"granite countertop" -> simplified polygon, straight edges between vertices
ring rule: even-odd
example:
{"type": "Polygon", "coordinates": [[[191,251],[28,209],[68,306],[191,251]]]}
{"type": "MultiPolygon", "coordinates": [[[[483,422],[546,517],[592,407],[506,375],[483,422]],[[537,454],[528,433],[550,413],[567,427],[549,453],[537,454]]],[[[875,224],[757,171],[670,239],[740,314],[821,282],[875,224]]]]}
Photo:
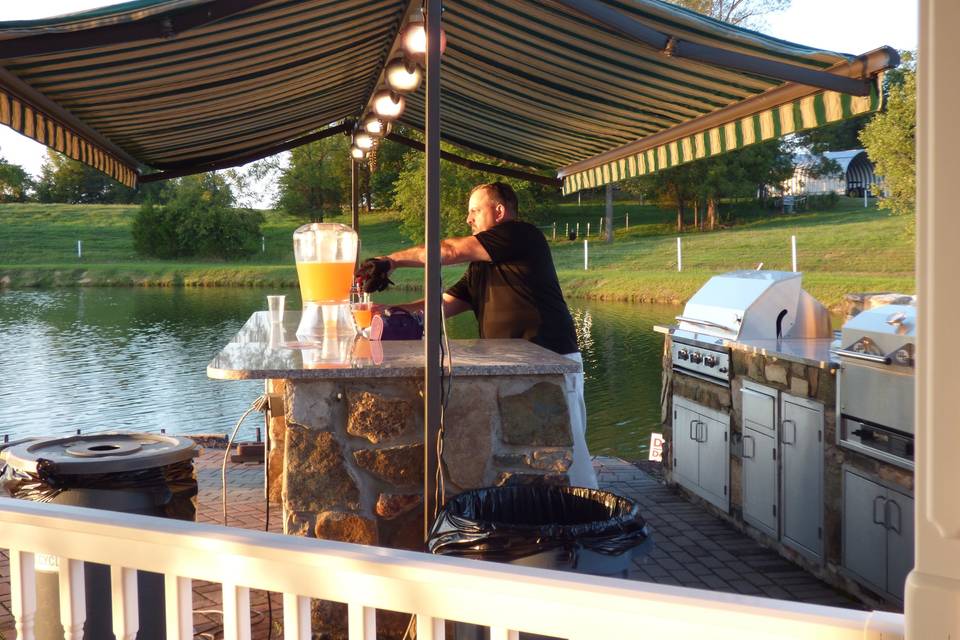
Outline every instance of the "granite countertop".
{"type": "MultiPolygon", "coordinates": [[[[762,340],[758,339],[722,340],[723,345],[733,350],[763,355],[826,369],[839,369],[839,362],[830,352],[831,348],[836,348],[833,338],[816,338],[814,339],[772,339],[762,340]]],[[[671,336],[677,327],[672,325],[655,325],[654,331],[671,336]]]]}
{"type": "MultiPolygon", "coordinates": [[[[251,379],[320,379],[420,377],[424,373],[424,345],[422,341],[371,341],[361,337],[311,342],[300,341],[295,334],[300,317],[300,312],[285,312],[282,325],[271,325],[266,310],[254,313],[233,339],[214,358],[207,367],[207,377],[228,380],[251,379]]],[[[486,339],[482,340],[452,340],[450,344],[454,376],[462,376],[561,374],[579,372],[582,367],[573,361],[525,340],[486,339]]]]}

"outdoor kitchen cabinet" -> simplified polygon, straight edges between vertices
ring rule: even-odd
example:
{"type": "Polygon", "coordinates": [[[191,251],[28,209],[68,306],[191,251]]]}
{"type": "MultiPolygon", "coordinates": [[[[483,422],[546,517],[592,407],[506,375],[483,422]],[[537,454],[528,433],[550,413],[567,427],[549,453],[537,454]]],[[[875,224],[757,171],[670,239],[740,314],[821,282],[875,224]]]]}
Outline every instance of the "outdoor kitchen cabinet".
{"type": "Polygon", "coordinates": [[[843,477],[843,567],[867,586],[902,600],[906,576],[913,566],[914,528],[913,523],[913,498],[884,486],[846,468],[843,477]]]}
{"type": "Polygon", "coordinates": [[[823,470],[823,404],[812,400],[781,393],[780,398],[780,430],[779,436],[781,464],[781,538],[783,543],[807,555],[817,559],[822,558],[823,470]]]}
{"type": "Polygon", "coordinates": [[[744,520],[774,538],[778,538],[778,488],[779,484],[777,438],[777,390],[757,385],[745,385],[741,390],[743,426],[742,437],[742,476],[743,514],[744,520]]]}
{"type": "Polygon", "coordinates": [[[724,511],[729,511],[729,438],[730,420],[729,415],[718,412],[675,395],[673,399],[673,441],[674,473],[679,484],[724,511]]]}
{"type": "Polygon", "coordinates": [[[823,464],[823,404],[804,398],[800,398],[748,381],[743,381],[740,395],[742,422],[742,477],[743,515],[745,521],[774,538],[814,559],[822,558],[823,464]]]}

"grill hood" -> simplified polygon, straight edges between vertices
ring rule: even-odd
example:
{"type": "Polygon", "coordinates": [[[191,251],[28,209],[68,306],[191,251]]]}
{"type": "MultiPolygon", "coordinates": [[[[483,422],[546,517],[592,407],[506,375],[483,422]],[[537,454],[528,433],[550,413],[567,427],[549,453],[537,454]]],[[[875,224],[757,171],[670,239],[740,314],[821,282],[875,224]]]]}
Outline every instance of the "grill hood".
{"type": "Polygon", "coordinates": [[[802,273],[770,271],[738,271],[712,277],[687,303],[682,316],[677,317],[679,331],[729,340],[770,340],[780,338],[832,338],[829,315],[825,307],[801,288],[802,273]]]}
{"type": "Polygon", "coordinates": [[[850,352],[871,355],[886,358],[889,364],[908,366],[912,365],[914,344],[916,339],[916,307],[908,305],[886,305],[863,311],[851,319],[842,328],[840,341],[844,348],[838,354],[847,356],[850,352]]]}

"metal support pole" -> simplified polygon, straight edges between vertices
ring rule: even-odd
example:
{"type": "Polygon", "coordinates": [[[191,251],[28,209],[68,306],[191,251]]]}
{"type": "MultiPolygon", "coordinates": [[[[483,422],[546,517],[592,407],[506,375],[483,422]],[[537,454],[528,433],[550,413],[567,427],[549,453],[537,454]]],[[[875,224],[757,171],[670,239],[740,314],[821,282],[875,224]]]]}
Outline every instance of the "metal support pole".
{"type": "Polygon", "coordinates": [[[584,270],[588,270],[588,240],[584,238],[584,270]]]}
{"type": "Polygon", "coordinates": [[[681,239],[679,236],[677,239],[677,271],[680,272],[682,271],[682,250],[681,239]]]}
{"type": "Polygon", "coordinates": [[[792,260],[792,271],[797,273],[797,252],[796,237],[794,234],[791,238],[792,260]]]}
{"type": "Polygon", "coordinates": [[[440,376],[442,365],[440,358],[442,297],[440,240],[440,56],[441,0],[427,0],[426,27],[427,46],[425,123],[426,185],[424,302],[425,322],[424,350],[425,356],[424,389],[424,450],[425,454],[424,477],[424,541],[427,537],[437,507],[435,493],[435,481],[439,463],[436,442],[439,433],[441,404],[440,376]]]}
{"type": "Polygon", "coordinates": [[[359,189],[358,164],[355,159],[351,159],[351,225],[353,230],[359,234],[359,189]]]}

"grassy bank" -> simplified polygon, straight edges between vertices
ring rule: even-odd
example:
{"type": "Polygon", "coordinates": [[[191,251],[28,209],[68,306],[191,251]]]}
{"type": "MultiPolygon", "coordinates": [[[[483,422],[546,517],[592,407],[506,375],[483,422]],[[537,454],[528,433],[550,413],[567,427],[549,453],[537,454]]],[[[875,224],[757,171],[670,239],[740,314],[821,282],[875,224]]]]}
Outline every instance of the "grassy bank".
{"type": "MultiPolygon", "coordinates": [[[[797,235],[799,268],[804,272],[805,288],[828,305],[837,306],[845,293],[883,290],[914,292],[914,245],[904,232],[904,221],[874,209],[863,210],[861,201],[843,199],[836,210],[783,216],[745,210],[722,231],[680,233],[683,247],[683,271],[678,274],[674,212],[633,203],[616,203],[615,212],[616,241],[609,245],[595,236],[603,211],[602,205],[559,205],[547,218],[544,231],[551,239],[553,221],[559,230],[552,249],[564,290],[569,297],[682,303],[713,274],[738,269],[752,269],[762,262],[765,269],[791,269],[790,237],[797,235]],[[583,269],[583,240],[588,222],[591,226],[589,271],[583,269]],[[572,242],[562,239],[564,229],[580,223],[581,238],[572,242]]],[[[143,260],[134,253],[130,230],[136,207],[21,204],[0,206],[0,283],[11,288],[55,286],[296,286],[290,235],[301,222],[277,212],[268,212],[263,229],[264,251],[242,262],[143,260]],[[82,241],[82,257],[77,256],[77,240],[82,241]]],[[[364,215],[361,220],[362,256],[384,254],[410,244],[399,232],[397,215],[387,212],[364,215]]],[[[395,279],[400,287],[418,288],[422,277],[417,270],[404,270],[395,279]]],[[[453,281],[462,271],[462,266],[445,269],[444,281],[453,281]]]]}

